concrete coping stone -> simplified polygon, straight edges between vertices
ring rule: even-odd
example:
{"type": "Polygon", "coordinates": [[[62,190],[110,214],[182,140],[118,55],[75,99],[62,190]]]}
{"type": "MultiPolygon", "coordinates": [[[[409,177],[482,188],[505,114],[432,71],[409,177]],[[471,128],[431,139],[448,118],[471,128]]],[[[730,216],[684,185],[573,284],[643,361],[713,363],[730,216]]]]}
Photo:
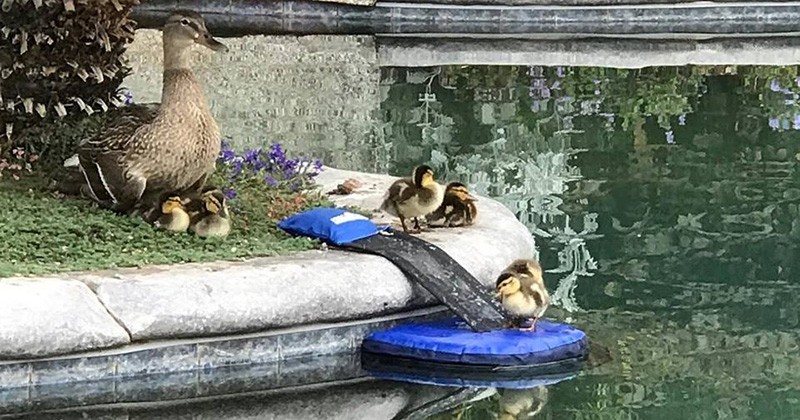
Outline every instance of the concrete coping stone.
{"type": "MultiPolygon", "coordinates": [[[[92,272],[69,273],[37,278],[0,278],[0,360],[33,359],[105,349],[152,340],[172,340],[248,333],[302,325],[370,318],[435,305],[436,301],[422,288],[412,284],[398,268],[382,257],[334,250],[315,250],[292,255],[237,261],[171,265],[92,272]]],[[[439,246],[487,286],[512,259],[535,256],[534,241],[528,230],[501,203],[485,197],[478,197],[479,218],[474,226],[467,228],[440,229],[423,234],[423,238],[439,246]]],[[[349,178],[359,179],[364,187],[350,195],[332,197],[337,205],[355,205],[365,209],[377,209],[384,193],[395,177],[326,168],[317,180],[325,192],[349,178]]],[[[379,224],[390,221],[387,214],[374,217],[379,224]]]]}

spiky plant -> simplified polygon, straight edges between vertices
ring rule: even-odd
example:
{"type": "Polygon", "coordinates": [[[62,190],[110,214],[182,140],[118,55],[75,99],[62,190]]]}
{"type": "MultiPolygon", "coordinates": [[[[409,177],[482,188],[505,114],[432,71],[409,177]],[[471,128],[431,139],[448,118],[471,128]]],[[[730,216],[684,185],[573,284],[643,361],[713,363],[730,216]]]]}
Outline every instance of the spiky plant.
{"type": "Polygon", "coordinates": [[[140,0],[0,0],[0,159],[14,148],[22,147],[32,153],[46,152],[51,149],[62,150],[72,146],[64,143],[79,140],[67,135],[56,135],[54,131],[41,128],[50,125],[62,127],[77,122],[81,118],[122,104],[119,87],[123,79],[130,71],[122,56],[128,44],[134,39],[135,23],[127,17],[132,9],[140,0]],[[25,131],[32,128],[38,134],[25,136],[25,131]]]}

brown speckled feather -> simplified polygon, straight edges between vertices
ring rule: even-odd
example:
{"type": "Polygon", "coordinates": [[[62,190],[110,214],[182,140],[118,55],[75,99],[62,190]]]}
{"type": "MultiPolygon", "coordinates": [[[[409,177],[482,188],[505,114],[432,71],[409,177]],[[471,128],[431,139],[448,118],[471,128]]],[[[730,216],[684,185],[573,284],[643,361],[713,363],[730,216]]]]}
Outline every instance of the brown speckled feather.
{"type": "Polygon", "coordinates": [[[130,211],[143,195],[158,194],[164,191],[184,191],[201,181],[213,170],[220,146],[219,130],[207,107],[205,98],[198,83],[189,69],[164,71],[164,101],[156,112],[152,106],[134,106],[122,108],[95,137],[86,140],[79,146],[78,155],[87,180],[99,203],[104,206],[119,211],[130,211]]]}

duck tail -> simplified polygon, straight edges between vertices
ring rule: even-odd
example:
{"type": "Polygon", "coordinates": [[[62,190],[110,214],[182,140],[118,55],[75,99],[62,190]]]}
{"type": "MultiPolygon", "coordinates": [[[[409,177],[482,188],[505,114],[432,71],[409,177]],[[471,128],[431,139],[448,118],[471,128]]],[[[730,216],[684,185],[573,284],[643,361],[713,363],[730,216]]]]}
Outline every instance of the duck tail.
{"type": "Polygon", "coordinates": [[[63,166],[66,168],[76,168],[80,166],[80,160],[78,154],[75,154],[63,162],[63,166]]]}

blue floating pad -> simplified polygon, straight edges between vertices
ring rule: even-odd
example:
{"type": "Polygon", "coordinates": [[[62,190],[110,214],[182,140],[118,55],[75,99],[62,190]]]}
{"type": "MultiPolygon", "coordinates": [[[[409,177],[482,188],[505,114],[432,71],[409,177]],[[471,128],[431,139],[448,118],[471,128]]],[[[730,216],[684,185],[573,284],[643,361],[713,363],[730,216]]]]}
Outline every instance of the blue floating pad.
{"type": "Polygon", "coordinates": [[[566,324],[550,322],[542,319],[538,321],[534,332],[524,331],[514,328],[496,330],[485,332],[474,332],[462,319],[454,318],[450,319],[404,324],[385,330],[373,333],[364,340],[362,346],[363,350],[371,353],[425,361],[462,365],[483,365],[507,367],[528,366],[536,366],[583,358],[588,354],[588,341],[584,332],[566,324]]]}
{"type": "Polygon", "coordinates": [[[279,228],[291,234],[311,237],[338,245],[343,245],[378,234],[379,232],[388,228],[388,226],[378,226],[366,217],[340,208],[321,207],[309,210],[287,217],[278,223],[279,228]]]}

